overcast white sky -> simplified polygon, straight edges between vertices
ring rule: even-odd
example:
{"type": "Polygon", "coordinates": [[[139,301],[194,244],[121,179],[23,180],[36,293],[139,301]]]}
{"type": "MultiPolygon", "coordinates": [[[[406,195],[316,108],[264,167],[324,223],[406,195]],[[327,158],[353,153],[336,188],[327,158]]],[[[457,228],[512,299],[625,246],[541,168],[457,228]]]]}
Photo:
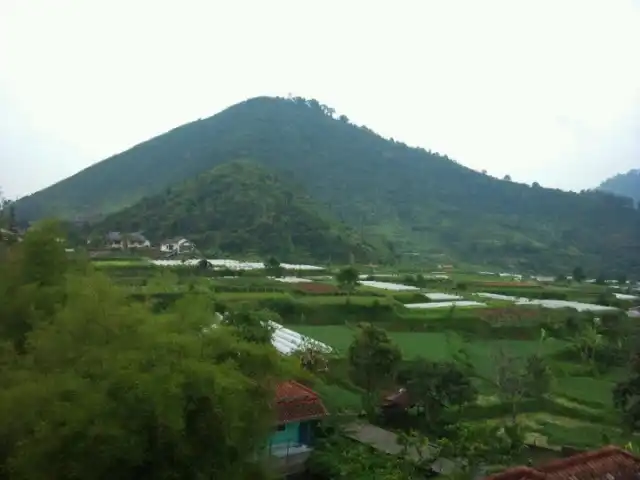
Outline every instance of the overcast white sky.
{"type": "Polygon", "coordinates": [[[185,122],[213,114],[251,96],[292,94],[315,98],[384,135],[450,155],[465,165],[499,176],[509,173],[516,180],[569,189],[592,187],[612,174],[640,166],[640,2],[629,0],[415,0],[232,1],[93,0],[0,0],[0,185],[10,198],[36,191],[106,157],[185,122]]]}

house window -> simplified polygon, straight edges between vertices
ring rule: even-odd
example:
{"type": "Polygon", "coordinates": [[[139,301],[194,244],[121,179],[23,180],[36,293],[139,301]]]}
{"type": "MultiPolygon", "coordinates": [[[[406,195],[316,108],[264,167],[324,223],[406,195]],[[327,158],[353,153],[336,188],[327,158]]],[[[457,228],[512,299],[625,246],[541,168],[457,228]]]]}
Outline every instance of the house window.
{"type": "Polygon", "coordinates": [[[277,426],[277,431],[284,431],[286,428],[287,427],[283,424],[277,426]]]}

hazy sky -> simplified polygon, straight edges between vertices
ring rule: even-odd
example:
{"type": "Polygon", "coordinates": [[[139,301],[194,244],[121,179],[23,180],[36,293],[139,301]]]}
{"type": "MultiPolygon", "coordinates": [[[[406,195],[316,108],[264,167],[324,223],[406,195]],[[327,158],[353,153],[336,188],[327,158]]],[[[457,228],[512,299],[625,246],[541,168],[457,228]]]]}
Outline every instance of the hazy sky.
{"type": "Polygon", "coordinates": [[[185,122],[213,114],[251,96],[292,94],[315,98],[384,135],[444,153],[466,165],[499,176],[510,173],[514,180],[572,189],[592,187],[605,177],[640,165],[640,2],[623,0],[466,0],[233,1],[61,0],[0,0],[0,185],[10,198],[38,190],[106,157],[185,122]]]}

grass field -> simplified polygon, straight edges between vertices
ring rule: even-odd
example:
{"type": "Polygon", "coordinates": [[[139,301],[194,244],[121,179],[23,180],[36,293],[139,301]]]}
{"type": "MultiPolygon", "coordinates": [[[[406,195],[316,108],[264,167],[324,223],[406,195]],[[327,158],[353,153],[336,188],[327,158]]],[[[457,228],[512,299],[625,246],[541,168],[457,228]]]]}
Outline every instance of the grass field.
{"type": "MultiPolygon", "coordinates": [[[[421,356],[433,360],[449,360],[457,350],[464,347],[478,370],[486,373],[492,369],[496,352],[502,349],[505,353],[519,357],[527,356],[541,349],[543,354],[552,354],[567,346],[564,342],[552,339],[545,341],[541,346],[538,341],[495,340],[472,342],[466,342],[458,335],[452,332],[389,332],[389,336],[400,348],[405,358],[409,359],[421,356]]],[[[345,352],[354,338],[355,330],[348,327],[334,325],[322,326],[289,325],[288,328],[336,348],[340,352],[345,352]]]]}
{"type": "Polygon", "coordinates": [[[146,259],[141,259],[137,258],[135,259],[114,259],[96,260],[92,261],[92,265],[97,268],[105,268],[116,267],[120,268],[125,267],[130,267],[149,266],[154,265],[146,259]]]}
{"type": "MultiPolygon", "coordinates": [[[[429,281],[422,291],[455,294],[465,299],[486,302],[490,308],[477,309],[464,307],[424,309],[404,309],[402,304],[427,302],[420,292],[398,292],[360,285],[352,296],[323,294],[319,291],[301,292],[299,286],[266,278],[257,274],[247,274],[237,278],[207,277],[176,270],[148,268],[149,263],[139,259],[116,259],[95,261],[96,268],[115,267],[107,273],[122,272],[117,281],[127,284],[129,266],[131,272],[129,276],[137,282],[131,289],[164,288],[167,292],[188,291],[196,285],[214,293],[215,298],[225,303],[246,302],[267,305],[269,299],[278,300],[270,308],[282,308],[284,321],[296,322],[302,311],[308,324],[287,324],[288,328],[334,347],[339,355],[345,355],[356,331],[344,322],[371,321],[387,329],[389,337],[399,346],[405,359],[422,357],[433,360],[449,360],[463,347],[480,376],[490,380],[495,379],[496,357],[500,350],[511,356],[522,358],[538,352],[547,357],[567,347],[567,342],[549,338],[542,345],[536,340],[502,340],[497,338],[535,338],[539,333],[539,322],[562,323],[568,313],[529,306],[515,306],[513,302],[477,297],[474,292],[495,290],[508,295],[525,296],[542,292],[567,294],[567,299],[596,303],[599,294],[608,291],[606,287],[593,285],[522,283],[495,276],[449,272],[450,279],[441,282],[429,281]],[[155,271],[164,271],[164,280],[158,278],[155,271]]],[[[551,359],[555,379],[551,392],[539,406],[530,406],[520,417],[534,435],[550,444],[592,447],[602,445],[604,432],[613,442],[621,438],[612,404],[611,392],[614,385],[626,372],[620,371],[600,376],[587,376],[579,364],[551,359]]],[[[349,385],[348,373],[332,369],[331,374],[318,380],[314,387],[331,411],[358,411],[361,406],[361,396],[356,388],[349,385]]],[[[468,413],[468,421],[505,421],[494,383],[477,379],[482,398],[468,413]]],[[[393,278],[383,277],[378,280],[406,284],[403,274],[393,278]]],[[[316,280],[327,285],[336,285],[331,278],[316,280]]]]}

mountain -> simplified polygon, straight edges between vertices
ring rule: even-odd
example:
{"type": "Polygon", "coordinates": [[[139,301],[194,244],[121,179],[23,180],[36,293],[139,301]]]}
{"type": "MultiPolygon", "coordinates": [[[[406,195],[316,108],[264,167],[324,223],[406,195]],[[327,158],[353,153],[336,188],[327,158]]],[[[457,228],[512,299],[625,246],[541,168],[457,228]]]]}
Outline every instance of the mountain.
{"type": "Polygon", "coordinates": [[[412,262],[434,263],[459,262],[552,273],[566,273],[579,264],[594,276],[600,272],[640,272],[640,215],[625,199],[595,191],[572,193],[500,180],[467,168],[444,156],[380,137],[367,128],[354,125],[344,116],[337,117],[331,109],[313,100],[259,97],[235,105],[212,117],[186,124],[94,165],[63,181],[17,202],[17,215],[32,218],[48,215],[88,217],[113,212],[134,204],[145,196],[161,193],[176,182],[185,181],[228,161],[240,158],[249,159],[304,187],[310,196],[368,239],[378,242],[390,241],[399,254],[412,254],[403,258],[412,262]]]}
{"type": "Polygon", "coordinates": [[[184,235],[195,242],[201,250],[215,250],[233,254],[255,254],[264,257],[275,255],[281,260],[310,260],[326,262],[331,260],[346,263],[352,254],[356,260],[364,262],[379,258],[381,251],[369,244],[359,242],[357,234],[328,214],[297,186],[289,185],[270,172],[250,161],[232,161],[218,166],[192,179],[171,187],[162,193],[147,197],[133,205],[108,216],[93,226],[94,233],[105,233],[111,231],[143,231],[148,238],[156,243],[168,238],[184,235]]]}
{"type": "Polygon", "coordinates": [[[636,202],[640,202],[640,169],[633,169],[623,174],[618,174],[602,182],[598,189],[618,195],[631,198],[636,202]]]}

